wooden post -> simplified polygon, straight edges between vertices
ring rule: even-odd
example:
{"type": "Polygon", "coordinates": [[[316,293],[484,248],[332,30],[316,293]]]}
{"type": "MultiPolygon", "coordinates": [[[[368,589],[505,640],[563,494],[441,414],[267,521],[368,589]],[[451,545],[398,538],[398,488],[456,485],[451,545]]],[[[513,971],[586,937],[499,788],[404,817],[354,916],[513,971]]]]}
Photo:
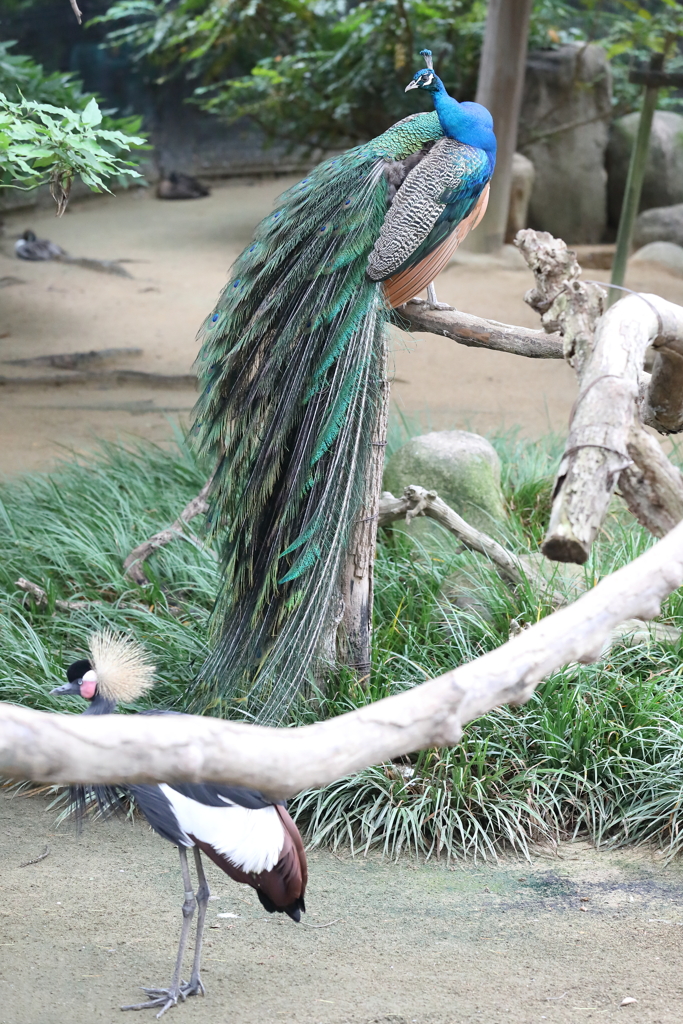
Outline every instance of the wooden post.
{"type": "Polygon", "coordinates": [[[361,682],[370,676],[371,658],[373,591],[373,574],[388,420],[390,389],[390,383],[386,375],[386,348],[381,386],[382,398],[378,412],[372,443],[373,448],[366,480],[364,499],[354,531],[345,564],[342,571],[341,594],[343,602],[343,613],[337,637],[337,651],[339,660],[353,669],[361,682]]]}
{"type": "Polygon", "coordinates": [[[503,246],[507,224],[512,176],[512,163],[517,141],[518,124],[523,91],[530,17],[533,0],[490,0],[488,10],[476,97],[476,101],[486,106],[492,114],[498,146],[496,168],[492,181],[491,194],[486,215],[478,229],[468,240],[467,249],[481,252],[495,252],[503,246]]]}

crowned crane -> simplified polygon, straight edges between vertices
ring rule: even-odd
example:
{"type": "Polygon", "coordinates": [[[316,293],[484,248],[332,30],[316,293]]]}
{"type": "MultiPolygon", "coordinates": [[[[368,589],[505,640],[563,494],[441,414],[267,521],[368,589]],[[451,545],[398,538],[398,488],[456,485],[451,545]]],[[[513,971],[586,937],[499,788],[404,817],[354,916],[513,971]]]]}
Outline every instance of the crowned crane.
{"type": "MultiPolygon", "coordinates": [[[[190,995],[205,994],[200,972],[203,931],[210,892],[202,864],[201,851],[237,882],[252,886],[267,912],[284,912],[297,923],[305,910],[304,897],[307,880],[307,863],[301,836],[283,802],[273,802],[259,792],[236,786],[208,784],[163,784],[157,785],[133,785],[126,787],[154,831],[178,847],[184,889],[183,920],[174,972],[169,988],[142,988],[149,998],[146,1002],[121,1007],[124,1011],[159,1007],[157,1018],[190,995]],[[181,981],[182,964],[194,911],[198,908],[196,940],[190,982],[181,981]],[[194,894],[186,852],[192,848],[199,887],[194,894]]],[[[115,713],[118,703],[134,700],[154,685],[154,670],[144,649],[131,639],[105,631],[89,637],[90,658],[74,662],[67,668],[67,683],[52,689],[51,694],[81,696],[90,703],[83,714],[98,715],[115,713]]],[[[95,795],[104,808],[113,806],[118,798],[113,788],[94,787],[95,795]]],[[[142,714],[167,714],[172,712],[147,711],[142,714]]]]}

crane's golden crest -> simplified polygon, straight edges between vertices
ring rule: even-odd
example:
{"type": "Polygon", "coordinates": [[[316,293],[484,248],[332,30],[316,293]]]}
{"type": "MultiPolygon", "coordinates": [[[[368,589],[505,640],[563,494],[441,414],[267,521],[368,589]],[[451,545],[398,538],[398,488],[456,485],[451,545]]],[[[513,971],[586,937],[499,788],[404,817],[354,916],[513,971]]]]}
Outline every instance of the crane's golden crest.
{"type": "Polygon", "coordinates": [[[120,702],[129,702],[140,696],[154,685],[155,666],[151,663],[149,654],[142,645],[130,637],[113,633],[110,629],[106,629],[91,635],[89,642],[91,661],[96,674],[99,693],[105,697],[120,702]]]}

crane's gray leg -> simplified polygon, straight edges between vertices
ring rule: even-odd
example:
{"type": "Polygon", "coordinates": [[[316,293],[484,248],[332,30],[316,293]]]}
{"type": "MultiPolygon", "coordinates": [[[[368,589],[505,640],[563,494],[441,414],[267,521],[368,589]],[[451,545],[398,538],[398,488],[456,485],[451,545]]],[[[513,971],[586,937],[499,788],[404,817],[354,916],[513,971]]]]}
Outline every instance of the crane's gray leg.
{"type": "Polygon", "coordinates": [[[197,928],[192,973],[189,985],[183,987],[183,994],[186,996],[206,993],[200,975],[200,964],[205,920],[210,893],[210,889],[204,871],[199,848],[194,847],[195,863],[198,881],[198,888],[196,894],[196,898],[198,909],[197,928]]]}
{"type": "Polygon", "coordinates": [[[197,903],[192,887],[185,846],[178,846],[184,889],[184,902],[182,907],[183,921],[175,967],[170,987],[166,989],[160,988],[142,988],[150,998],[148,1002],[120,1007],[124,1010],[137,1010],[161,1007],[155,1017],[160,1018],[167,1010],[178,1003],[178,998],[185,1000],[187,984],[181,982],[180,977],[182,962],[187,944],[191,923],[197,903]]]}

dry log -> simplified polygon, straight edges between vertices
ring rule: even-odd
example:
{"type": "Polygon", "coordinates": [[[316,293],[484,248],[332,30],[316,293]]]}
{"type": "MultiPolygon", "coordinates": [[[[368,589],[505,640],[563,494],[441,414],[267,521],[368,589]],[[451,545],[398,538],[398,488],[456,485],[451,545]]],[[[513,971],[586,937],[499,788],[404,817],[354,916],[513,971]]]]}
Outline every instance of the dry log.
{"type": "MultiPolygon", "coordinates": [[[[635,452],[643,449],[643,442],[637,443],[639,385],[646,349],[664,333],[670,338],[677,331],[683,343],[683,309],[656,296],[629,295],[611,307],[596,323],[594,343],[576,350],[580,392],[575,404],[565,453],[558,473],[550,522],[543,550],[548,557],[562,561],[585,562],[604,518],[621,473],[629,468],[635,452]]],[[[622,492],[633,504],[633,510],[640,522],[653,521],[657,513],[645,514],[645,494],[635,495],[631,476],[626,476],[622,492]]],[[[667,480],[667,496],[676,482],[677,473],[654,475],[654,469],[650,474],[651,482],[667,480]]],[[[672,510],[678,506],[663,495],[656,503],[672,510]]],[[[641,473],[648,473],[647,459],[641,459],[641,473]]],[[[664,528],[663,524],[652,532],[661,536],[664,528]]],[[[650,386],[645,399],[649,404],[650,386]]]]}
{"type": "Polygon", "coordinates": [[[204,550],[200,540],[184,529],[189,522],[198,515],[205,514],[208,510],[207,496],[213,480],[213,473],[198,495],[191,499],[171,526],[157,533],[137,546],[125,559],[123,565],[124,574],[131,578],[140,586],[146,586],[149,582],[142,569],[143,562],[160,548],[179,538],[187,541],[204,550]]]}
{"type": "MultiPolygon", "coordinates": [[[[365,481],[364,495],[341,573],[341,590],[342,608],[339,628],[336,632],[336,649],[341,662],[350,666],[360,681],[368,681],[371,667],[372,619],[374,578],[374,564],[380,499],[390,404],[390,382],[386,377],[386,357],[385,353],[385,377],[381,384],[382,398],[378,407],[372,443],[373,451],[365,481]]],[[[327,657],[329,663],[334,664],[333,652],[328,650],[327,657]]]]}
{"type": "Polygon", "coordinates": [[[410,302],[396,310],[396,319],[399,326],[404,329],[443,336],[467,347],[477,347],[534,358],[562,359],[563,355],[562,339],[560,335],[501,323],[466,314],[454,309],[433,310],[426,304],[410,302]]]}
{"type": "Polygon", "coordinates": [[[410,690],[337,717],[305,727],[276,729],[195,716],[88,716],[49,714],[7,704],[0,705],[0,773],[6,777],[54,783],[145,783],[191,781],[213,781],[253,787],[280,799],[311,787],[322,786],[361,768],[426,747],[454,744],[460,741],[464,724],[502,704],[526,702],[541,679],[567,663],[596,661],[612,629],[627,618],[654,618],[664,598],[683,583],[683,523],[635,561],[605,579],[571,605],[539,621],[495,651],[410,690]]]}
{"type": "Polygon", "coordinates": [[[550,523],[542,551],[552,560],[585,563],[621,476],[621,493],[637,519],[660,537],[679,519],[683,503],[683,486],[679,475],[645,438],[637,412],[641,404],[646,423],[671,430],[683,417],[683,395],[675,390],[676,374],[668,382],[663,367],[683,357],[683,309],[653,295],[628,295],[601,316],[605,292],[598,284],[578,281],[580,270],[574,254],[565,244],[544,232],[521,231],[515,241],[536,276],[536,287],[524,297],[541,315],[544,328],[562,333],[566,358],[578,374],[580,390],[572,412],[569,436],[556,481],[550,523]],[[658,351],[658,371],[643,388],[645,352],[651,343],[658,351]]]}
{"type": "Polygon", "coordinates": [[[384,526],[403,518],[408,524],[417,516],[424,515],[433,519],[451,533],[467,547],[488,557],[498,568],[502,576],[516,587],[527,581],[542,593],[548,592],[548,598],[556,608],[566,603],[565,596],[549,587],[548,580],[533,564],[522,559],[508,551],[492,538],[471,526],[434,491],[428,491],[420,485],[407,486],[401,498],[396,498],[389,492],[383,492],[379,507],[379,526],[384,526]]]}

